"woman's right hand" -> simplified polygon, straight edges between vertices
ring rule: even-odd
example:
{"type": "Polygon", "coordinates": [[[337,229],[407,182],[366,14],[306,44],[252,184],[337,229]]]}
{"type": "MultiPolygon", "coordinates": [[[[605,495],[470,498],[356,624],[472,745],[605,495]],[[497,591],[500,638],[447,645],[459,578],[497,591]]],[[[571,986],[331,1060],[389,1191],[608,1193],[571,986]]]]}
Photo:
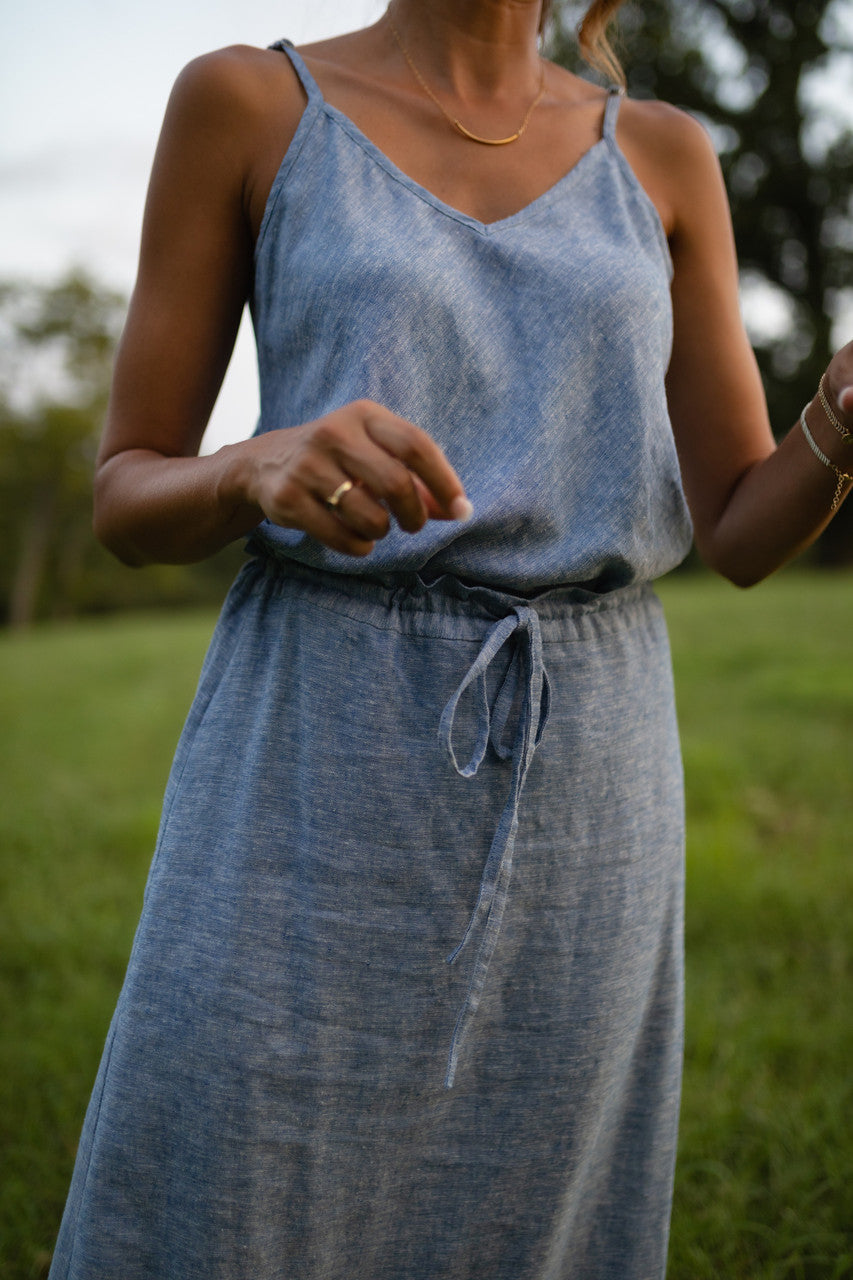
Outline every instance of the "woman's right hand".
{"type": "Polygon", "coordinates": [[[462,483],[436,442],[423,430],[377,403],[361,399],[304,425],[267,432],[233,448],[231,465],[226,469],[221,496],[253,505],[274,524],[302,530],[335,551],[365,557],[390,530],[392,515],[403,530],[415,534],[429,519],[464,520],[472,513],[462,483]],[[332,508],[327,501],[345,481],[353,482],[332,508]]]}

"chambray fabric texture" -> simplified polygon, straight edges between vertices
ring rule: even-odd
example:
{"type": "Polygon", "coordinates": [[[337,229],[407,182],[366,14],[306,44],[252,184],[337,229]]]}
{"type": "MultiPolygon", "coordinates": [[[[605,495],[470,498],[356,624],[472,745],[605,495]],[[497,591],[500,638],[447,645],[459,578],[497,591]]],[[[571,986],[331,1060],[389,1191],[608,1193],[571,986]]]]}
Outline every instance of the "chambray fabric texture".
{"type": "Polygon", "coordinates": [[[415,539],[396,529],[359,565],[301,533],[265,523],[258,534],[269,547],[309,565],[349,574],[420,571],[431,577],[445,573],[518,591],[592,580],[603,590],[660,576],[684,558],[692,538],[665,398],[664,379],[671,349],[670,256],[658,215],[615,142],[614,132],[620,98],[611,94],[600,140],[560,182],[515,215],[486,226],[444,204],[398,169],[344,115],[326,102],[295,50],[285,47],[303,81],[307,97],[305,113],[274,183],[258,239],[253,304],[261,387],[259,432],[306,422],[360,398],[373,399],[427,430],[445,450],[464,482],[476,515],[465,525],[434,522],[415,539]]]}
{"type": "Polygon", "coordinates": [[[665,623],[648,578],[678,562],[690,536],[662,389],[670,338],[669,261],[659,224],[612,136],[619,99],[609,99],[602,141],[552,190],[515,216],[487,227],[450,209],[406,178],[322,98],[295,52],[286,48],[307,90],[307,109],[271,193],[258,250],[255,303],[264,429],[310,419],[351,399],[370,395],[432,430],[462,474],[478,515],[468,526],[432,525],[415,538],[392,532],[364,562],[332,554],[302,535],[264,525],[224,606],[174,762],[140,924],[87,1116],[50,1280],[654,1280],[664,1273],[677,1124],[682,1016],[683,807],[681,769],[665,623]]]}

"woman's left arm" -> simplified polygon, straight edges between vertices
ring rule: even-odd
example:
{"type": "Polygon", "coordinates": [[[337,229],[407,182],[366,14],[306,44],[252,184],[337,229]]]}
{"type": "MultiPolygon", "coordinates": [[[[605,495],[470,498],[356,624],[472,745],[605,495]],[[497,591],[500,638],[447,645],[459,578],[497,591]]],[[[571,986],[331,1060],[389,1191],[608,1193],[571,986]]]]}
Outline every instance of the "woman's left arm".
{"type": "MultiPolygon", "coordinates": [[[[673,178],[671,248],[675,269],[673,284],[674,346],[667,378],[667,395],[688,503],[693,517],[697,548],[708,565],[742,587],[758,582],[808,546],[831,520],[834,501],[849,492],[850,480],[839,483],[839,473],[853,473],[853,442],[845,441],[816,396],[804,411],[813,447],[798,422],[777,447],[772,434],[759,371],[740,316],[737,265],[728,202],[716,156],[703,127],[679,112],[670,112],[666,121],[668,168],[673,178]],[[815,447],[832,466],[819,459],[815,447]]],[[[824,382],[829,405],[845,431],[853,433],[853,346],[850,342],[831,361],[824,382]]]]}

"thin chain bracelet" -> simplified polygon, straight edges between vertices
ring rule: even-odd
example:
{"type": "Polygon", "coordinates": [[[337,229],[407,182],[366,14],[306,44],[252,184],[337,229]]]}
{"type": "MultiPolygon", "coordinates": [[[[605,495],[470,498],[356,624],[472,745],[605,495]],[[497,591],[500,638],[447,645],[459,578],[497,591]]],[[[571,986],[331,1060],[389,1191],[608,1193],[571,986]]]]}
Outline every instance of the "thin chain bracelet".
{"type": "Polygon", "coordinates": [[[853,443],[853,434],[847,431],[834,412],[830,404],[824,388],[824,382],[826,375],[825,372],[821,377],[818,389],[818,397],[821,405],[827,417],[834,429],[838,432],[845,443],[853,443]]]}
{"type": "Polygon", "coordinates": [[[837,484],[831,507],[833,514],[837,509],[840,503],[842,491],[846,482],[853,481],[853,475],[842,472],[820,449],[813,437],[806,422],[804,407],[800,417],[800,424],[807,442],[815,455],[822,464],[834,472],[837,478],[837,484]]]}

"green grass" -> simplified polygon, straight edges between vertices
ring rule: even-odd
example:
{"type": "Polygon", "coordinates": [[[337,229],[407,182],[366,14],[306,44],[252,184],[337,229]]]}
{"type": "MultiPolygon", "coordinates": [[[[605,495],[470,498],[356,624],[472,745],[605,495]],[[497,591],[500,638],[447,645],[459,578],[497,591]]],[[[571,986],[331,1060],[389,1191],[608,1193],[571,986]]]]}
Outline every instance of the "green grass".
{"type": "MultiPolygon", "coordinates": [[[[853,1016],[850,1009],[853,906],[850,812],[853,723],[853,579],[788,573],[745,595],[706,577],[676,577],[661,585],[672,633],[688,785],[688,1020],[684,1097],[669,1280],[811,1280],[853,1276],[853,1016]]],[[[6,796],[0,811],[0,1013],[4,1022],[0,1045],[0,1278],[34,1280],[44,1275],[62,1207],[82,1115],[132,938],[170,759],[213,621],[207,614],[118,619],[50,628],[0,639],[0,770],[6,796]]]]}
{"type": "Polygon", "coordinates": [[[672,633],[688,792],[687,1042],[680,1151],[669,1275],[686,1280],[723,1277],[776,1280],[853,1276],[853,1184],[851,958],[853,903],[850,814],[853,731],[853,579],[790,573],[745,594],[704,578],[675,578],[662,585],[672,633]]]}

